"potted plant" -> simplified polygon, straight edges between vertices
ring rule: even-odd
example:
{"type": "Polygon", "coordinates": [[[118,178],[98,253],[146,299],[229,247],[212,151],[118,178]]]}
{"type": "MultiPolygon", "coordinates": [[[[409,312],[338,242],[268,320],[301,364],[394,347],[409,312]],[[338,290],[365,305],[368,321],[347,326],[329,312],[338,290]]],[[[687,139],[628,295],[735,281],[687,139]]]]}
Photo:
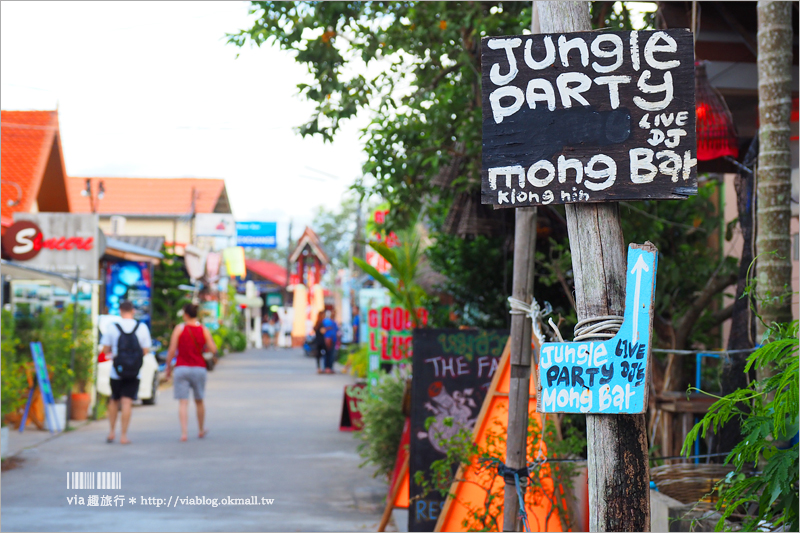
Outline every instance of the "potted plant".
{"type": "MultiPolygon", "coordinates": [[[[88,411],[91,401],[91,397],[88,393],[88,385],[92,383],[94,362],[94,353],[91,336],[91,326],[90,317],[85,313],[79,311],[77,333],[75,337],[74,350],[73,378],[74,382],[70,405],[70,419],[75,420],[85,420],[88,415],[88,411]]],[[[63,316],[63,323],[72,323],[71,307],[63,316]]]]}

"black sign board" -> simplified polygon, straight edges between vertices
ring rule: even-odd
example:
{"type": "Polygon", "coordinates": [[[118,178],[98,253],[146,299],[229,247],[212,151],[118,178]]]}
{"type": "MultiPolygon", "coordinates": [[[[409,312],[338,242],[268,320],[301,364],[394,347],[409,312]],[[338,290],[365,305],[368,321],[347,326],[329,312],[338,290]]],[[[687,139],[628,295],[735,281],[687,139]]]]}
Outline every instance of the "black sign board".
{"type": "Polygon", "coordinates": [[[647,199],[685,199],[697,191],[693,36],[687,28],[654,31],[594,32],[487,37],[482,39],[482,94],[483,116],[482,203],[502,207],[647,199]]]}
{"type": "Polygon", "coordinates": [[[423,498],[418,498],[423,491],[415,482],[415,473],[422,471],[429,481],[431,463],[447,455],[441,441],[453,437],[460,428],[472,429],[508,338],[508,331],[496,330],[417,329],[413,331],[413,366],[411,422],[410,457],[409,471],[410,476],[409,531],[433,531],[445,499],[437,492],[431,492],[423,498]],[[436,420],[426,429],[426,420],[431,417],[436,420]],[[452,418],[452,425],[445,421],[452,418]]]}

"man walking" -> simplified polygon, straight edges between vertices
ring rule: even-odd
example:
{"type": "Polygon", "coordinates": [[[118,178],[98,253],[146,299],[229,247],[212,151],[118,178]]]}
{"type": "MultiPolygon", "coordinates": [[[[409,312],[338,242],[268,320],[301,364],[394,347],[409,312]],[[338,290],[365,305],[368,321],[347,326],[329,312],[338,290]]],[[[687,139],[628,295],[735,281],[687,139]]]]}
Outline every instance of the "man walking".
{"type": "Polygon", "coordinates": [[[117,416],[121,409],[121,429],[120,444],[129,444],[127,433],[130,421],[133,401],[137,398],[141,368],[144,355],[152,346],[151,336],[147,326],[134,319],[134,308],[131,302],[125,300],[119,305],[121,321],[108,327],[101,340],[103,350],[112,360],[110,375],[111,396],[108,407],[108,417],[110,424],[110,431],[106,441],[111,444],[114,440],[117,416]]]}
{"type": "Polygon", "coordinates": [[[335,319],[336,316],[335,309],[331,309],[329,317],[324,319],[322,324],[325,329],[325,334],[324,332],[326,346],[325,363],[325,373],[332,374],[335,358],[337,354],[337,346],[339,329],[335,319]]]}

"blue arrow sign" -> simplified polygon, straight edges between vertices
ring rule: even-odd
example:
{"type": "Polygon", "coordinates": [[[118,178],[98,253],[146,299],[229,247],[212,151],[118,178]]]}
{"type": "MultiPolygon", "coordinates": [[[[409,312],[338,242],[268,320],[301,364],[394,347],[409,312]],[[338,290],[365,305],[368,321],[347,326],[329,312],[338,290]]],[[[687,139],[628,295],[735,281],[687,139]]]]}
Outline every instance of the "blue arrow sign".
{"type": "Polygon", "coordinates": [[[625,310],[623,323],[616,335],[607,341],[561,342],[545,343],[541,346],[538,373],[538,393],[537,408],[539,412],[556,413],[632,414],[646,410],[650,369],[651,338],[658,251],[650,242],[643,245],[631,244],[628,249],[625,310]]]}

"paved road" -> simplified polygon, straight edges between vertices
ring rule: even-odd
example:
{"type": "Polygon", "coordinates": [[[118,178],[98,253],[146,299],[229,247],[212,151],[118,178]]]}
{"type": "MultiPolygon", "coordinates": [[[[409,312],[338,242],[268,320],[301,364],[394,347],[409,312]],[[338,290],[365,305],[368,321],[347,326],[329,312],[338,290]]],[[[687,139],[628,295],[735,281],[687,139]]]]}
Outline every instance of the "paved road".
{"type": "Polygon", "coordinates": [[[337,431],[344,384],[352,382],[350,375],[316,375],[313,361],[302,356],[300,350],[254,350],[225,357],[210,375],[207,387],[207,438],[198,440],[193,408],[190,412],[190,441],[180,443],[177,408],[171,388],[161,391],[157,406],[134,407],[130,433],[131,446],[105,444],[107,421],[95,422],[20,453],[21,467],[2,473],[2,512],[0,525],[4,531],[374,531],[380,518],[386,484],[371,477],[372,470],[358,468],[357,442],[352,434],[337,431]],[[191,506],[178,503],[176,507],[142,506],[141,497],[171,499],[192,497],[224,499],[230,498],[274,498],[273,505],[245,506],[191,506]],[[67,471],[109,471],[122,473],[122,490],[67,490],[67,471]],[[91,495],[126,496],[123,507],[92,507],[68,504],[67,497],[91,495]],[[138,500],[131,506],[130,497],[138,500]]]}

